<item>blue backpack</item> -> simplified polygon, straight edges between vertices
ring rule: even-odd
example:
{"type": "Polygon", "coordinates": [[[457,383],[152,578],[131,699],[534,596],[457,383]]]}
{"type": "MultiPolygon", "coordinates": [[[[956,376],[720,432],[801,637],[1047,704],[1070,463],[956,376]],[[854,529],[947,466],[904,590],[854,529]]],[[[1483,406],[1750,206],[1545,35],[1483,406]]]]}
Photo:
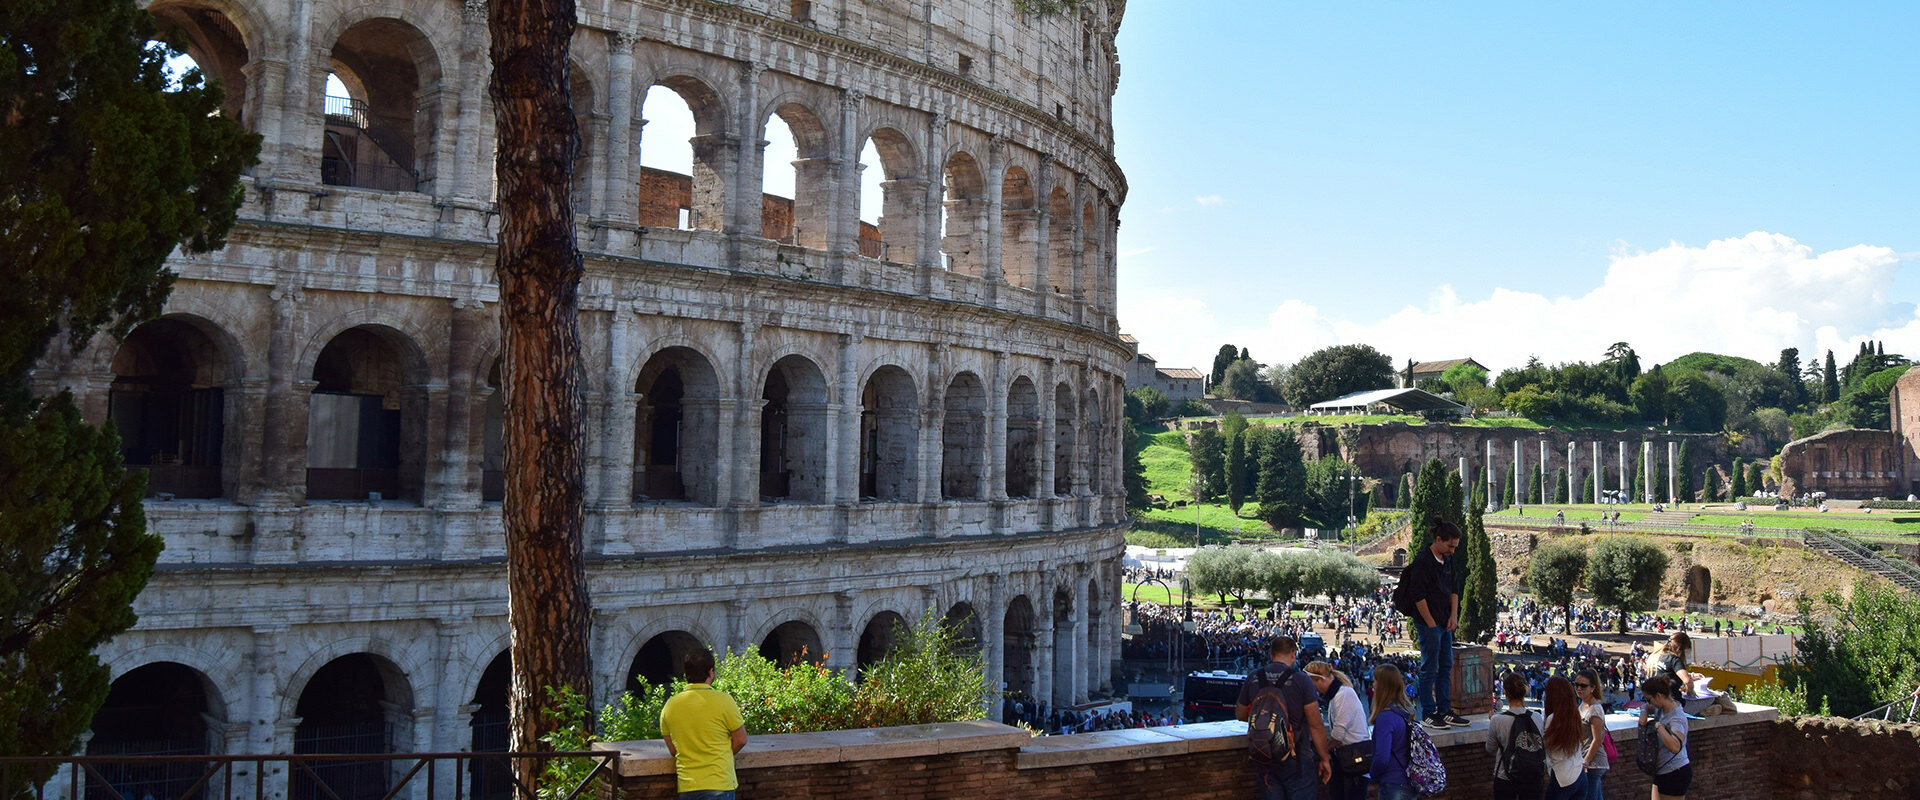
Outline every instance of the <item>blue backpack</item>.
{"type": "Polygon", "coordinates": [[[1447,787],[1446,771],[1436,748],[1426,730],[1414,721],[1404,709],[1396,708],[1392,711],[1402,717],[1406,731],[1404,750],[1407,754],[1404,770],[1408,776],[1411,788],[1421,797],[1432,797],[1445,791],[1447,787]]]}

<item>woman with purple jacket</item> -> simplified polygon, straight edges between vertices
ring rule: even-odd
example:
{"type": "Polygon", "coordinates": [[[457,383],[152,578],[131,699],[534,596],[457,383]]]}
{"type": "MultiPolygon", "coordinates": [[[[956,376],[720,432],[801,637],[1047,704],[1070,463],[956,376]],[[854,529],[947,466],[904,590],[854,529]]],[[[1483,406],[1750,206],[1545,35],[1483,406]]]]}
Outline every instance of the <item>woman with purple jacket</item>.
{"type": "Polygon", "coordinates": [[[1372,715],[1374,756],[1369,777],[1378,790],[1378,800],[1413,800],[1415,794],[1406,771],[1408,755],[1407,743],[1413,716],[1413,706],[1406,693],[1406,685],[1404,675],[1392,664],[1383,664],[1373,669],[1373,692],[1372,715]]]}

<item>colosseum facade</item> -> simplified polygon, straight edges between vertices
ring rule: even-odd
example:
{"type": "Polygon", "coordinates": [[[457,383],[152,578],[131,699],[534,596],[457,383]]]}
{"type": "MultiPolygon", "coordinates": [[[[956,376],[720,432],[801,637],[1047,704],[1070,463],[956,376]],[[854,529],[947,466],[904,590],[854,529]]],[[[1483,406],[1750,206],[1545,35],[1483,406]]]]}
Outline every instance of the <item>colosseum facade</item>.
{"type": "MultiPolygon", "coordinates": [[[[573,95],[584,138],[575,194],[587,275],[580,304],[588,405],[588,545],[597,700],[670,673],[695,642],[853,668],[884,653],[893,623],[933,611],[963,622],[997,684],[1060,705],[1102,690],[1118,645],[1123,511],[1119,426],[1126,357],[1114,320],[1114,242],[1126,183],[1112,156],[1111,110],[1122,0],[1094,0],[1065,15],[1027,16],[1010,0],[587,0],[572,48],[573,95]],[[761,198],[765,126],[776,116],[794,133],[796,197],[761,198]],[[659,85],[685,102],[697,129],[686,143],[645,136],[648,90],[659,85]],[[883,213],[860,222],[860,154],[870,140],[881,156],[883,213]],[[638,154],[650,147],[692,147],[690,175],[642,170],[638,154]]],[[[50,354],[35,377],[39,391],[72,390],[90,416],[122,431],[128,465],[150,472],[149,525],[167,541],[160,568],[138,603],[139,625],[103,650],[117,681],[87,745],[91,751],[282,752],[449,751],[503,746],[507,633],[500,497],[498,358],[486,10],[481,0],[157,0],[150,9],[228,93],[227,112],[264,138],[240,220],[224,250],[173,260],[179,279],[163,315],[126,338],[50,354]]]]}

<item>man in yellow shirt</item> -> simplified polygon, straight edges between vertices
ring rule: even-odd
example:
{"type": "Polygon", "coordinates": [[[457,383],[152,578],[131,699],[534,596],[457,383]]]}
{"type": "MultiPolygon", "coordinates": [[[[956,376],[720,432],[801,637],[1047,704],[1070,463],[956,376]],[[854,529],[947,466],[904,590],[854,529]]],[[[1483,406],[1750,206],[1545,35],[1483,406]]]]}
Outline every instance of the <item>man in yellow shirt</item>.
{"type": "Polygon", "coordinates": [[[668,700],[663,707],[660,720],[663,736],[670,754],[674,757],[678,790],[681,800],[734,800],[738,784],[734,768],[734,755],[748,742],[740,711],[734,700],[711,686],[716,671],[712,651],[702,648],[687,655],[684,661],[685,675],[699,680],[668,700]]]}

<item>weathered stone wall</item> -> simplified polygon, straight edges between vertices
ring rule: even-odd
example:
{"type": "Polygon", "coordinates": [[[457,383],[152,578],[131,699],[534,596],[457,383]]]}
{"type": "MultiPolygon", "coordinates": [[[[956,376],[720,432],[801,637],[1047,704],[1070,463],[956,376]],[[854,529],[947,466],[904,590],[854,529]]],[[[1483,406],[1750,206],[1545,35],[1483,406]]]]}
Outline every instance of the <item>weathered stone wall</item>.
{"type": "MultiPolygon", "coordinates": [[[[753,738],[737,760],[741,797],[955,798],[990,793],[998,796],[1049,798],[1113,798],[1117,800],[1167,796],[1208,800],[1242,800],[1260,795],[1245,753],[1245,723],[1216,723],[1047,737],[1022,742],[1024,732],[987,722],[753,738]]],[[[1773,797],[1778,758],[1772,758],[1776,713],[1770,708],[1743,705],[1743,713],[1694,722],[1689,753],[1697,775],[1688,797],[1698,800],[1763,800],[1773,797]]],[[[1486,721],[1480,716],[1473,727],[1431,734],[1447,768],[1449,789],[1437,797],[1451,799],[1491,797],[1492,758],[1485,748],[1486,721]]],[[[661,742],[605,744],[622,751],[619,798],[673,798],[672,764],[661,742]]],[[[1626,759],[1607,773],[1604,794],[1612,800],[1647,798],[1651,780],[1632,766],[1630,758],[1638,734],[1630,715],[1614,715],[1608,724],[1626,759]]],[[[1920,758],[1920,748],[1908,742],[1904,758],[1920,758]]]]}
{"type": "Polygon", "coordinates": [[[1895,432],[1870,429],[1850,429],[1825,432],[1788,443],[1781,453],[1782,492],[1791,495],[1823,491],[1832,499],[1870,499],[1876,497],[1904,497],[1907,487],[1902,440],[1895,432]]]}
{"type": "Polygon", "coordinates": [[[1776,800],[1888,800],[1920,797],[1920,724],[1896,725],[1875,721],[1856,721],[1827,717],[1787,717],[1773,726],[1771,739],[1773,796],[1776,800]]]}
{"type": "Polygon", "coordinates": [[[1920,370],[1909,369],[1896,383],[1890,395],[1890,413],[1892,428],[1898,438],[1897,444],[1900,454],[1902,471],[1908,482],[1895,495],[1913,494],[1920,495],[1920,370]]]}

